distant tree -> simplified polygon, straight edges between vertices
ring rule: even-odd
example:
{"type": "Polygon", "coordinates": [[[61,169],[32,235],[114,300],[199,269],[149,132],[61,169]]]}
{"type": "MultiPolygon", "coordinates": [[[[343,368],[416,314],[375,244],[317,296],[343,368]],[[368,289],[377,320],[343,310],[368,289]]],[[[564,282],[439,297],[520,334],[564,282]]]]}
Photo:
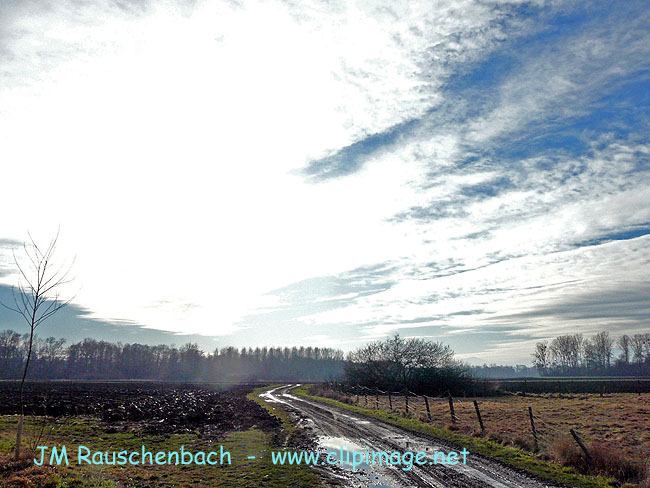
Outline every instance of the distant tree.
{"type": "Polygon", "coordinates": [[[616,342],[618,347],[621,349],[621,359],[625,362],[623,363],[629,364],[630,360],[630,337],[624,334],[618,338],[616,342]]]}
{"type": "Polygon", "coordinates": [[[581,360],[581,354],[583,342],[583,338],[581,334],[577,334],[573,335],[564,335],[556,337],[550,344],[550,351],[553,359],[553,363],[565,373],[572,369],[576,369],[579,365],[581,360]]]}
{"type": "Polygon", "coordinates": [[[583,351],[584,339],[582,334],[572,334],[571,349],[571,366],[575,371],[579,368],[582,362],[583,358],[582,351],[583,351]]]}
{"type": "Polygon", "coordinates": [[[645,334],[634,334],[630,340],[630,347],[632,351],[633,355],[633,361],[638,364],[640,364],[644,361],[645,357],[645,334]]]}
{"type": "Polygon", "coordinates": [[[61,359],[64,348],[65,340],[64,338],[47,337],[43,343],[42,348],[41,355],[51,364],[57,359],[61,359]]]}
{"type": "Polygon", "coordinates": [[[603,369],[611,367],[611,360],[613,352],[613,348],[614,340],[610,336],[608,332],[604,331],[596,334],[592,339],[595,350],[596,357],[597,357],[599,366],[603,369]]]}
{"type": "Polygon", "coordinates": [[[470,366],[470,370],[473,376],[477,378],[500,378],[498,379],[510,378],[537,377],[541,375],[541,370],[535,365],[531,367],[524,365],[515,365],[515,366],[491,364],[484,364],[481,366],[470,366]]]}
{"type": "Polygon", "coordinates": [[[578,375],[601,375],[606,374],[616,376],[630,375],[643,376],[650,374],[650,333],[636,334],[632,336],[624,335],[614,338],[610,336],[609,332],[603,331],[592,336],[585,338],[580,334],[558,336],[548,344],[537,343],[532,355],[535,366],[542,373],[540,366],[547,365],[545,375],[556,376],[569,374],[578,375]],[[621,352],[614,363],[614,345],[618,346],[621,352]]]}
{"type": "Polygon", "coordinates": [[[64,301],[60,300],[59,290],[62,285],[68,282],[69,268],[54,267],[53,260],[58,237],[58,232],[45,249],[40,248],[30,236],[30,243],[22,245],[27,262],[23,265],[14,252],[13,256],[15,265],[19,271],[18,285],[12,288],[13,304],[1,304],[6,308],[20,315],[28,325],[29,331],[26,346],[26,354],[22,376],[19,389],[20,406],[21,412],[17,431],[15,457],[19,459],[24,419],[24,387],[34,349],[35,331],[41,324],[69,303],[71,299],[64,301]]]}
{"type": "Polygon", "coordinates": [[[179,349],[181,368],[181,377],[186,380],[196,380],[200,371],[200,363],[204,353],[199,349],[198,344],[189,342],[179,349]]]}
{"type": "Polygon", "coordinates": [[[547,341],[536,342],[535,350],[533,354],[533,363],[538,370],[540,375],[542,375],[546,373],[550,365],[550,353],[549,346],[547,341]]]}
{"type": "Polygon", "coordinates": [[[5,330],[0,333],[0,363],[2,367],[0,370],[0,377],[5,378],[16,378],[18,370],[22,361],[21,354],[21,335],[12,330],[5,330]]]}
{"type": "Polygon", "coordinates": [[[583,345],[583,349],[584,365],[587,370],[595,369],[599,366],[599,361],[595,345],[592,339],[590,337],[584,341],[583,345]]]}

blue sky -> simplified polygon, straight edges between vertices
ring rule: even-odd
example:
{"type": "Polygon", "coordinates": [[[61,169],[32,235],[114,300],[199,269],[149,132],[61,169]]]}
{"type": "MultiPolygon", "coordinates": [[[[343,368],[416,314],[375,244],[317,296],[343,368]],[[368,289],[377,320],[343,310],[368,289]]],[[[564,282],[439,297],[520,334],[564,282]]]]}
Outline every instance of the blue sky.
{"type": "MultiPolygon", "coordinates": [[[[636,333],[650,330],[650,131],[650,11],[645,2],[480,1],[392,2],[173,1],[128,3],[105,1],[94,2],[7,1],[0,6],[0,127],[5,205],[15,209],[0,220],[0,287],[15,282],[10,250],[30,232],[44,240],[61,226],[60,256],[76,256],[75,303],[79,323],[96,325],[98,337],[129,336],[144,341],[199,339],[207,350],[217,345],[326,345],[346,349],[394,333],[448,342],[462,358],[499,363],[529,362],[534,342],[565,333],[636,333]]],[[[0,310],[0,327],[13,327],[14,318],[0,310]]]]}

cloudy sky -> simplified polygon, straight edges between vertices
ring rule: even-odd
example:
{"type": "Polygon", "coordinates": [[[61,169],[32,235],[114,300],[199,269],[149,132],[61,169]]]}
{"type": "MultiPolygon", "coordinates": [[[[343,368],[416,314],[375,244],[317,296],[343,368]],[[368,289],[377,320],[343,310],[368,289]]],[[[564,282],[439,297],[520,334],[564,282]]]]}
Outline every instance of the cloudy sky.
{"type": "MultiPolygon", "coordinates": [[[[650,9],[645,1],[610,2],[450,0],[446,1],[102,0],[3,0],[0,4],[0,158],[3,205],[0,226],[0,294],[17,280],[10,252],[31,233],[41,243],[61,229],[57,254],[63,262],[76,257],[71,293],[77,296],[64,321],[79,333],[123,341],[132,337],[153,341],[179,332],[200,340],[205,349],[226,345],[326,345],[347,349],[395,333],[446,341],[464,358],[499,363],[529,362],[534,341],[569,332],[634,333],[650,329],[650,9]]],[[[1,309],[0,327],[20,328],[15,316],[1,309]]]]}

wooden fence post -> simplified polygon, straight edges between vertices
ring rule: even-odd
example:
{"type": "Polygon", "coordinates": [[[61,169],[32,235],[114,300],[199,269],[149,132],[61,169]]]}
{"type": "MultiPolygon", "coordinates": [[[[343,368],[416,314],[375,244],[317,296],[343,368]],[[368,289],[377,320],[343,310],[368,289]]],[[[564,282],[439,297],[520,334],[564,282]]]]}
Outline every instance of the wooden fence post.
{"type": "Polygon", "coordinates": [[[478,419],[481,430],[481,433],[483,434],[485,433],[485,429],[480,411],[477,400],[474,400],[473,402],[478,419]]]}
{"type": "Polygon", "coordinates": [[[375,394],[376,404],[376,409],[379,409],[379,404],[378,393],[375,394]]]}
{"type": "Polygon", "coordinates": [[[456,419],[453,402],[453,399],[450,393],[449,392],[448,397],[449,404],[451,419],[453,424],[457,423],[456,422],[456,419]]]}
{"type": "Polygon", "coordinates": [[[589,452],[583,442],[574,429],[570,429],[570,432],[576,442],[585,454],[588,460],[592,462],[592,458],[589,452]]]}
{"type": "Polygon", "coordinates": [[[423,395],[427,412],[427,415],[430,422],[432,418],[431,415],[430,408],[428,399],[426,395],[423,395]]]}
{"type": "Polygon", "coordinates": [[[405,411],[407,415],[409,412],[408,394],[408,390],[406,390],[404,391],[405,403],[405,411]]]}
{"type": "Polygon", "coordinates": [[[393,410],[392,399],[390,391],[388,393],[389,406],[391,411],[393,410]]]}
{"type": "Polygon", "coordinates": [[[528,408],[531,426],[534,442],[535,451],[538,451],[539,449],[537,432],[536,431],[533,414],[532,409],[533,408],[529,406],[528,408]]]}

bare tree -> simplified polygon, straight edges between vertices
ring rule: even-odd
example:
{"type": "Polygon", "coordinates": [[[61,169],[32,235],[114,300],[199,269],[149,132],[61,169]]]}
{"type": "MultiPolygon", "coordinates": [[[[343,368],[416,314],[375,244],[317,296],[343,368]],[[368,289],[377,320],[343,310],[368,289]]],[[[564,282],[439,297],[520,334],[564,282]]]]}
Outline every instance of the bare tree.
{"type": "Polygon", "coordinates": [[[645,334],[634,334],[631,338],[630,346],[632,350],[633,354],[633,358],[634,362],[639,364],[643,362],[645,357],[645,334]]]}
{"type": "Polygon", "coordinates": [[[583,343],[583,338],[581,334],[576,334],[574,335],[564,335],[556,337],[551,343],[549,347],[549,350],[553,358],[553,362],[562,369],[563,372],[567,372],[578,367],[581,359],[581,354],[583,343]]]}
{"type": "Polygon", "coordinates": [[[439,386],[447,383],[450,387],[465,380],[466,372],[465,367],[455,360],[453,351],[447,346],[439,342],[433,342],[417,338],[401,338],[399,334],[381,341],[373,342],[359,348],[349,354],[345,372],[347,380],[354,384],[379,388],[398,389],[406,388],[413,389],[419,389],[430,387],[435,384],[439,386]]]}
{"type": "Polygon", "coordinates": [[[62,301],[59,296],[59,288],[69,281],[68,277],[71,265],[65,268],[54,266],[53,259],[58,237],[58,232],[44,250],[38,246],[30,235],[30,243],[22,244],[27,263],[22,266],[14,251],[13,255],[14,261],[19,273],[18,286],[12,287],[13,305],[1,304],[6,308],[22,316],[29,328],[26,354],[19,392],[20,406],[21,412],[17,431],[15,457],[19,459],[24,419],[24,388],[34,347],[36,329],[46,320],[51,317],[73,299],[62,301]]]}
{"type": "Polygon", "coordinates": [[[0,333],[0,362],[2,365],[2,370],[4,373],[1,377],[10,378],[9,373],[13,368],[14,363],[17,362],[20,357],[20,345],[21,335],[11,330],[5,330],[0,333]]]}
{"type": "Polygon", "coordinates": [[[624,334],[617,339],[617,346],[621,349],[622,353],[621,352],[621,357],[626,364],[629,364],[630,360],[630,337],[624,334]]]}
{"type": "Polygon", "coordinates": [[[573,354],[572,367],[576,369],[580,367],[584,359],[582,354],[584,342],[585,340],[582,334],[578,333],[573,335],[572,350],[573,354]]]}
{"type": "Polygon", "coordinates": [[[61,338],[58,339],[54,337],[47,337],[43,342],[39,350],[39,356],[43,358],[47,363],[49,369],[51,370],[55,362],[62,357],[64,349],[65,339],[61,338]]]}
{"type": "Polygon", "coordinates": [[[609,368],[611,364],[612,351],[614,342],[614,340],[610,337],[608,332],[604,331],[596,334],[592,339],[599,365],[602,369],[609,368]]]}
{"type": "Polygon", "coordinates": [[[596,347],[592,338],[587,338],[583,343],[583,351],[584,365],[587,369],[591,369],[596,368],[599,363],[597,355],[596,347]]]}
{"type": "Polygon", "coordinates": [[[548,341],[541,341],[536,343],[535,348],[533,355],[533,363],[537,368],[540,375],[544,375],[550,365],[550,351],[548,341]]]}

